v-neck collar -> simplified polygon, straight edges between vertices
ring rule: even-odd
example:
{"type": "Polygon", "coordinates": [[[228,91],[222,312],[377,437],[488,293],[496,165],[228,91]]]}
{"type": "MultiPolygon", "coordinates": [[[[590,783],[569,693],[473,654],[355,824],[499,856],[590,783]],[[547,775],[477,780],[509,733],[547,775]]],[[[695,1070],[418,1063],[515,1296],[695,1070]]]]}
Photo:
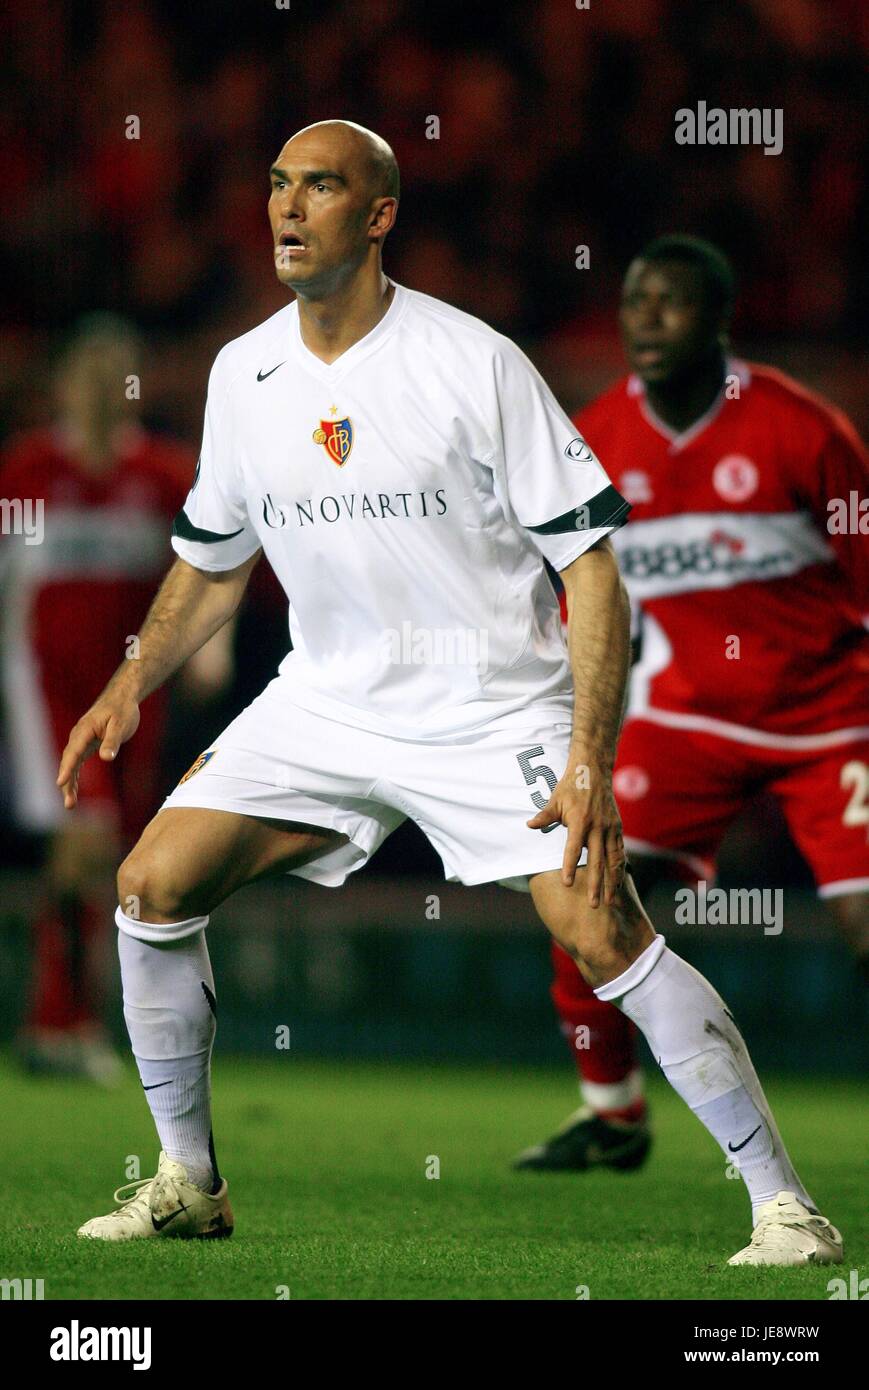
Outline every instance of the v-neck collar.
{"type": "Polygon", "coordinates": [[[699,437],[719,414],[726,400],[728,378],[735,375],[741,387],[749,387],[751,379],[750,369],[747,363],[728,357],[725,361],[725,381],[716,397],[706,411],[686,429],[680,432],[667,425],[656,413],[649,402],[644,384],[638,375],[633,374],[629,377],[627,387],[628,395],[638,399],[639,408],[646,422],[659,434],[669,441],[671,453],[679,452],[699,437]]]}
{"type": "Polygon", "coordinates": [[[293,349],[306,368],[323,379],[333,382],[350,368],[356,365],[378,347],[385,336],[392,331],[404,312],[408,298],[406,290],[387,277],[388,282],[394,289],[393,298],[385,314],[372,329],[343,352],[331,363],[324,362],[306,346],[302,337],[299,310],[296,302],[291,329],[293,349]]]}

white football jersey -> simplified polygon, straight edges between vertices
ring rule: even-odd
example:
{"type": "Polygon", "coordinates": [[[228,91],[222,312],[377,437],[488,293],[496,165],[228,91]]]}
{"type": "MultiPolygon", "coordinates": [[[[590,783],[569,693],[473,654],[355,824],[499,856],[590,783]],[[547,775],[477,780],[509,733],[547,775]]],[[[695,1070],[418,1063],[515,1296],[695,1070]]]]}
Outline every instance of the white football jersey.
{"type": "Polygon", "coordinates": [[[209,572],[237,567],[261,546],[288,596],[292,651],[279,668],[294,701],[354,725],[416,738],[476,727],[498,714],[551,697],[561,702],[573,690],[557,602],[542,557],[560,570],[626,520],[629,508],[531,363],[513,342],[473,317],[431,297],[397,285],[388,311],[374,329],[328,366],[304,345],[295,301],[219,351],[210,375],[202,449],[193,485],[173,530],[173,548],[189,564],[209,572]]]}

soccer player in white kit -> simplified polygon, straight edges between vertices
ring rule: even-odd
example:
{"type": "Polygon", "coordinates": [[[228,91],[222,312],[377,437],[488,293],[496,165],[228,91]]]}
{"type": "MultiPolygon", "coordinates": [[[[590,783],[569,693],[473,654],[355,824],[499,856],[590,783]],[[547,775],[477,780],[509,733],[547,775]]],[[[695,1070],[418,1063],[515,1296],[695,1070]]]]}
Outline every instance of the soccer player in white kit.
{"type": "Polygon", "coordinates": [[[141,629],[138,659],[126,661],[71,735],[57,775],[67,808],[75,805],[78,768],[91,752],[110,760],[137,729],[139,704],[232,616],[262,550],[287,592],[293,648],[268,686],[194,763],[120,868],[117,918],[125,1020],[162,1147],[156,1176],[116,1193],[117,1211],[88,1221],[78,1234],[97,1239],[229,1235],[234,1221],[210,1133],[210,1061],[216,996],[204,935],[210,912],[239,886],[284,871],[333,887],[342,884],[409,815],[442,855],[446,877],[468,884],[494,881],[529,893],[540,918],[604,999],[618,1003],[644,1033],[667,1078],[732,1159],[748,1136],[767,1135],[742,1171],[756,1216],[752,1242],[730,1262],[786,1264],[842,1260],[841,1236],[817,1210],[790,1162],[736,1026],[718,994],[654,932],[630,880],[610,778],[628,668],[628,605],[608,537],[629,509],[528,360],[512,342],[462,311],[393,283],[381,271],[382,242],[395,223],[399,189],[395,158],[383,139],[350,122],[330,121],[307,127],[287,142],[272,169],[269,208],[277,275],[296,300],[219,352],[210,376],[201,459],[172,538],[177,557],[141,629]],[[564,579],[570,617],[567,647],[544,556],[564,579]]]}

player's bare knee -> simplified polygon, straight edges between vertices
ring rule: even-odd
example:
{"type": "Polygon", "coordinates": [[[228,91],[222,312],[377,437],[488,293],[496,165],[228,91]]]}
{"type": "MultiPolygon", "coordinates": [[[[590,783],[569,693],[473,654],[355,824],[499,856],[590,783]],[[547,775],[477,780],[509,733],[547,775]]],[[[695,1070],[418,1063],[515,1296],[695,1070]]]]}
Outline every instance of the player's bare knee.
{"type": "Polygon", "coordinates": [[[121,865],[117,877],[118,900],[121,910],[128,916],[147,922],[171,921],[202,914],[208,910],[194,901],[194,895],[156,850],[141,851],[136,848],[121,865]]]}
{"type": "Polygon", "coordinates": [[[551,900],[542,916],[557,941],[572,957],[586,979],[594,985],[614,978],[625,970],[652,941],[655,933],[632,885],[628,882],[618,890],[613,903],[602,902],[595,909],[589,904],[587,893],[587,870],[579,869],[572,888],[561,887],[554,904],[551,900]]]}

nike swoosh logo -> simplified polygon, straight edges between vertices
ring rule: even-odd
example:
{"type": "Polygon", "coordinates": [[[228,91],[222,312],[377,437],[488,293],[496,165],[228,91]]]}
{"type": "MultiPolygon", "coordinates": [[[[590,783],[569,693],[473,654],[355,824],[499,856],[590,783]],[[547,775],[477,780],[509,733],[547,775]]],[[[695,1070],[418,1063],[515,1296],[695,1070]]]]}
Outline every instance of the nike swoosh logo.
{"type": "Polygon", "coordinates": [[[257,381],[260,382],[264,380],[276,371],[280,366],[284,365],[284,361],[264,374],[260,369],[257,374],[257,381]]]}
{"type": "Polygon", "coordinates": [[[759,1124],[754,1131],[743,1141],[739,1144],[735,1146],[731,1143],[728,1143],[728,1147],[729,1151],[734,1153],[739,1151],[744,1148],[759,1131],[761,1127],[759,1124]]]}
{"type": "Polygon", "coordinates": [[[143,1086],[143,1091],[148,1091],[152,1089],[156,1089],[162,1086],[166,1085],[171,1084],[171,1080],[163,1083],[156,1083],[150,1086],[143,1086]]]}
{"type": "Polygon", "coordinates": [[[160,1231],[179,1215],[188,1208],[181,1206],[166,1217],[159,1220],[152,1214],[152,1224],[155,1231],[160,1231]]]}

